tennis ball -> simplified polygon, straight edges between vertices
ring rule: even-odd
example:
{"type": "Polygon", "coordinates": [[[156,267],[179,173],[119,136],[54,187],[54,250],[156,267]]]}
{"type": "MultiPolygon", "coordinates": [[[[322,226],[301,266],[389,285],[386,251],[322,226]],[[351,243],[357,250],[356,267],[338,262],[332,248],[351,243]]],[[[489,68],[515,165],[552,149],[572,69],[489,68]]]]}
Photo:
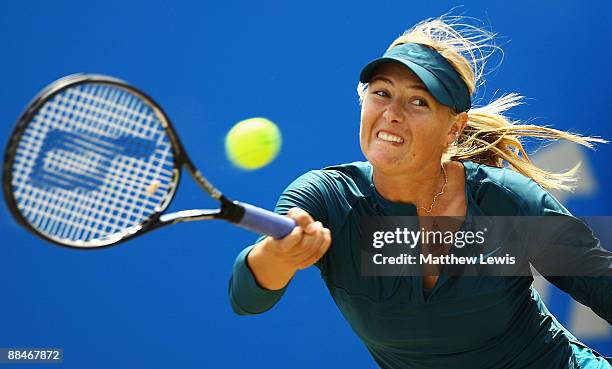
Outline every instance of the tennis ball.
{"type": "Polygon", "coordinates": [[[281,148],[282,140],[280,131],[274,123],[265,118],[258,117],[244,120],[238,123],[230,129],[225,139],[226,154],[231,162],[238,167],[243,169],[250,170],[258,169],[270,163],[276,156],[281,148]]]}

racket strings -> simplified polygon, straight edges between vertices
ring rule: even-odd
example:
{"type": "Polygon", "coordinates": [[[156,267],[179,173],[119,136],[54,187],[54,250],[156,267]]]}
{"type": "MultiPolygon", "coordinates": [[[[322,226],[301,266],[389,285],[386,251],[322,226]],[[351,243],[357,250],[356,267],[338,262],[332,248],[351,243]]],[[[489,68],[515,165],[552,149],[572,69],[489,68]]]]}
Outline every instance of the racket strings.
{"type": "MultiPolygon", "coordinates": [[[[83,219],[89,221],[85,223],[85,224],[86,227],[91,228],[93,225],[95,231],[95,224],[92,223],[92,219],[90,218],[84,218],[83,219]]],[[[91,109],[94,111],[97,113],[98,113],[98,117],[100,117],[99,111],[96,109],[91,109]]],[[[125,200],[123,196],[120,195],[118,198],[120,200],[125,200]]],[[[101,220],[105,220],[106,216],[102,215],[101,220]]],[[[120,214],[123,215],[124,217],[129,214],[120,214]]],[[[120,227],[122,225],[121,222],[119,223],[120,227]]],[[[109,224],[105,224],[108,226],[109,226],[109,224]]]]}
{"type": "Polygon", "coordinates": [[[71,87],[59,93],[41,107],[24,132],[15,155],[12,184],[17,206],[28,222],[39,231],[52,238],[66,239],[79,243],[102,240],[126,232],[128,228],[141,224],[164,205],[174,185],[175,174],[172,148],[162,124],[152,108],[135,95],[122,88],[103,84],[88,83],[71,87]]]}

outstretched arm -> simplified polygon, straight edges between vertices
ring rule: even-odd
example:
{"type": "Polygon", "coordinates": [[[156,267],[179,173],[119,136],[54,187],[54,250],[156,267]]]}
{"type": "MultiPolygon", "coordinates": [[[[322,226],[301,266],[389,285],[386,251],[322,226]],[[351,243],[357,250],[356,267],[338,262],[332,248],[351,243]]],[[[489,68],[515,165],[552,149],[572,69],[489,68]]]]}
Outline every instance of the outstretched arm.
{"type": "Polygon", "coordinates": [[[279,240],[269,237],[255,245],[247,257],[247,263],[254,275],[257,282],[261,287],[271,290],[279,290],[286,286],[297,270],[304,269],[312,265],[322,257],[328,249],[331,242],[331,232],[323,226],[321,222],[315,220],[304,210],[297,208],[292,208],[287,215],[295,220],[297,225],[288,237],[279,240]]]}
{"type": "Polygon", "coordinates": [[[289,235],[280,241],[270,237],[260,238],[256,244],[248,247],[239,254],[235,262],[229,286],[229,296],[232,307],[235,312],[242,315],[262,313],[270,309],[283,295],[288,283],[297,271],[313,265],[325,254],[331,243],[331,232],[324,225],[326,218],[324,190],[319,176],[311,172],[300,177],[289,186],[281,196],[275,210],[277,213],[284,214],[294,219],[297,225],[289,235]]]}

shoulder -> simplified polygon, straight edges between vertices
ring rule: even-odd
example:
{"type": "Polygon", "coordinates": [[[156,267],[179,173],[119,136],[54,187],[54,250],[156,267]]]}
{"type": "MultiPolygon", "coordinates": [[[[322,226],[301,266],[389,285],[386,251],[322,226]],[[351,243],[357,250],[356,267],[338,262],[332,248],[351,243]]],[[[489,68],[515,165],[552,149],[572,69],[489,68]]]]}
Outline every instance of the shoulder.
{"type": "Polygon", "coordinates": [[[299,207],[306,211],[314,218],[322,221],[326,226],[337,227],[336,222],[343,222],[346,215],[350,212],[354,205],[371,192],[371,165],[366,162],[356,162],[337,165],[307,172],[296,179],[284,190],[280,197],[275,210],[279,213],[283,214],[293,207],[299,207]]]}
{"type": "Polygon", "coordinates": [[[489,215],[544,215],[551,210],[558,213],[569,214],[568,210],[534,180],[510,168],[497,168],[468,161],[463,162],[466,169],[466,184],[478,205],[489,210],[494,208],[495,212],[489,215]]]}
{"type": "Polygon", "coordinates": [[[289,185],[288,189],[303,188],[310,188],[325,192],[341,192],[348,196],[362,196],[370,191],[372,172],[372,168],[369,162],[353,162],[351,163],[341,164],[310,171],[300,176],[289,185]]]}

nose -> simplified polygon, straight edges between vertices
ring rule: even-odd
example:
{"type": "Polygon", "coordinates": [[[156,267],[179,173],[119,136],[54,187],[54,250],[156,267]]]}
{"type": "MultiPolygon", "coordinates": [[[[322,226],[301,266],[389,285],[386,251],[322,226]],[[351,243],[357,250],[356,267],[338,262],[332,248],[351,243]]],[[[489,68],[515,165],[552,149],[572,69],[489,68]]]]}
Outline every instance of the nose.
{"type": "Polygon", "coordinates": [[[389,103],[383,113],[383,116],[388,123],[401,123],[404,117],[404,113],[402,105],[397,99],[395,99],[389,103]]]}

